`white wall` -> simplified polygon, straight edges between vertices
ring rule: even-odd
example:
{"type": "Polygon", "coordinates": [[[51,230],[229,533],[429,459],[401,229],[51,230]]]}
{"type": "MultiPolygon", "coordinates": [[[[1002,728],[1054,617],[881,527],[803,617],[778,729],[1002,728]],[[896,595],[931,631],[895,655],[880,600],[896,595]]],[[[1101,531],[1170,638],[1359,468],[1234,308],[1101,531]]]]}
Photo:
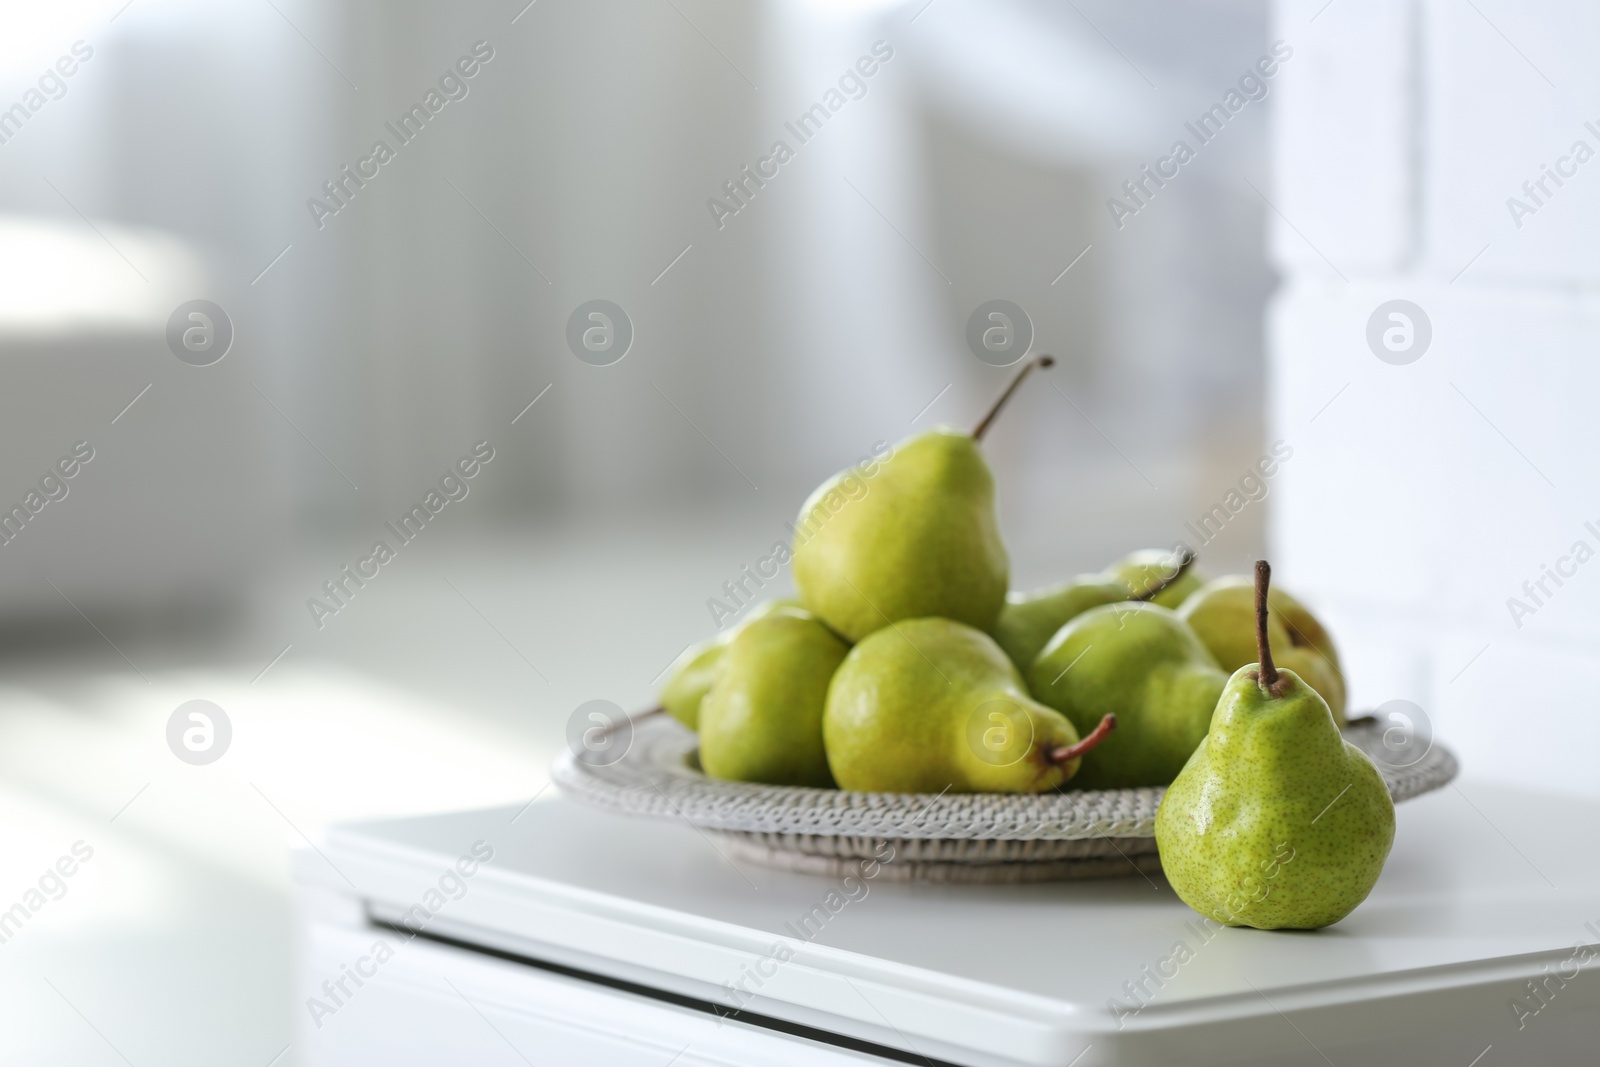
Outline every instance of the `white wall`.
{"type": "Polygon", "coordinates": [[[1540,13],[1505,3],[1353,0],[1279,0],[1276,33],[1298,50],[1285,72],[1276,131],[1274,256],[1286,274],[1271,320],[1271,423],[1298,451],[1284,473],[1271,536],[1280,573],[1327,612],[1346,655],[1355,707],[1368,709],[1396,697],[1419,703],[1472,775],[1597,796],[1600,562],[1590,562],[1534,601],[1522,590],[1581,541],[1600,553],[1600,502],[1595,496],[1600,426],[1593,417],[1600,321],[1595,282],[1600,274],[1600,161],[1590,161],[1517,227],[1506,202],[1581,139],[1600,153],[1581,101],[1594,99],[1600,11],[1570,2],[1540,13]],[[1413,301],[1432,323],[1432,345],[1411,364],[1380,361],[1366,342],[1368,318],[1393,298],[1413,301]],[[1507,601],[1515,596],[1537,610],[1515,619],[1507,601]]]}

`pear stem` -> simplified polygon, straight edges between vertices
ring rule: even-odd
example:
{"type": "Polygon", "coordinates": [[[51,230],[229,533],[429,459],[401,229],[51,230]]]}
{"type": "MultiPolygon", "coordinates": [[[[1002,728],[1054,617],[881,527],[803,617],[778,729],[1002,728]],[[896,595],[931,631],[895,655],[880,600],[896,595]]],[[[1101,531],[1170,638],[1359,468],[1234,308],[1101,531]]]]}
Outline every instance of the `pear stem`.
{"type": "Polygon", "coordinates": [[[972,432],[974,440],[981,440],[989,427],[1023,381],[1035,368],[1048,369],[1054,365],[1054,358],[1049,355],[1040,355],[1027,363],[1019,370],[1005,390],[997,399],[972,432]]]}
{"type": "Polygon", "coordinates": [[[1177,553],[1177,566],[1172,572],[1153,585],[1131,598],[1132,601],[1147,602],[1152,600],[1163,591],[1182,579],[1195,562],[1195,554],[1186,546],[1182,546],[1177,553]]]}
{"type": "Polygon", "coordinates": [[[626,715],[622,720],[611,723],[600,731],[600,736],[607,736],[626,725],[631,727],[646,719],[666,713],[666,708],[661,704],[644,711],[633,715],[626,715]]]}
{"type": "Polygon", "coordinates": [[[1105,739],[1117,726],[1117,716],[1113,713],[1105,715],[1096,727],[1084,738],[1072,745],[1059,746],[1046,752],[1047,761],[1054,764],[1062,764],[1079,757],[1090,751],[1102,743],[1105,739]]]}
{"type": "Polygon", "coordinates": [[[1268,635],[1268,596],[1270,584],[1271,568],[1267,560],[1257,560],[1255,564],[1255,588],[1256,634],[1259,664],[1258,680],[1271,696],[1281,695],[1280,676],[1273,662],[1268,635]]]}

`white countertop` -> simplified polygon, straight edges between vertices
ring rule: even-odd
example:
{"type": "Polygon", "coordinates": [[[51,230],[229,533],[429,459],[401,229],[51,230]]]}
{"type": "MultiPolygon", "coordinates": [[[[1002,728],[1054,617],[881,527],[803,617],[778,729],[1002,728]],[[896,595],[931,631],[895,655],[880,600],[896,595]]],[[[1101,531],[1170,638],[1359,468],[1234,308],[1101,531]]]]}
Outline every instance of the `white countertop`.
{"type": "Polygon", "coordinates": [[[857,885],[728,862],[712,839],[688,824],[625,818],[549,798],[530,806],[332,827],[296,860],[298,879],[366,900],[374,914],[392,919],[410,907],[475,840],[492,845],[495,854],[427,924],[425,931],[808,1025],[963,1064],[1154,1063],[1181,1050],[1188,1058],[1296,1055],[1318,1063],[1344,1049],[1430,1034],[1443,1062],[1464,1066],[1489,1045],[1534,1052],[1535,1042],[1578,1025],[1591,1043],[1600,1029],[1600,982],[1587,977],[1565,985],[1520,1032],[1507,996],[1546,965],[1561,968],[1578,942],[1600,942],[1600,804],[1469,782],[1401,805],[1394,851],[1372,897],[1345,921],[1317,933],[1201,930],[1199,920],[1156,876],[1025,886],[938,886],[874,881],[857,885]],[[1142,981],[1150,994],[1138,1014],[1115,1015],[1110,1002],[1139,1007],[1124,983],[1142,981]],[[759,962],[769,976],[744,980],[750,999],[726,991],[759,962]],[[828,919],[811,935],[798,924],[820,904],[828,919]],[[1144,969],[1177,971],[1157,988],[1144,969]],[[1171,962],[1178,941],[1186,942],[1192,958],[1171,962]]]}

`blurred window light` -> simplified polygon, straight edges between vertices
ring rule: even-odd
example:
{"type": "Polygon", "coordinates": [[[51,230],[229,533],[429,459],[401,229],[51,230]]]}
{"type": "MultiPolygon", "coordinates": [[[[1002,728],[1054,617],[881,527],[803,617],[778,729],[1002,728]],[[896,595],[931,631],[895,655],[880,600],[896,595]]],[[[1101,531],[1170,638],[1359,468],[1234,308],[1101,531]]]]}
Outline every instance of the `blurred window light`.
{"type": "Polygon", "coordinates": [[[906,7],[915,12],[916,8],[926,5],[931,0],[858,0],[801,0],[801,4],[804,9],[819,14],[835,17],[853,17],[873,14],[887,9],[906,7]]]}
{"type": "Polygon", "coordinates": [[[0,0],[0,25],[5,29],[0,35],[0,96],[13,97],[26,87],[19,82],[29,81],[47,66],[69,47],[73,40],[87,36],[101,23],[115,15],[124,0],[89,2],[85,0],[0,0]]]}

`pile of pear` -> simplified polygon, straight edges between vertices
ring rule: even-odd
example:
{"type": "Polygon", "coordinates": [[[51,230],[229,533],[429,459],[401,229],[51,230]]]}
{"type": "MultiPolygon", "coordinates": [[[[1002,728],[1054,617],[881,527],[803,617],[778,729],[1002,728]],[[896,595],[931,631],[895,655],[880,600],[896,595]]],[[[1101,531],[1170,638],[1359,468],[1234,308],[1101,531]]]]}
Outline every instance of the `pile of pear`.
{"type": "Polygon", "coordinates": [[[1155,822],[1162,867],[1179,898],[1220,924],[1314,929],[1342,919],[1370,893],[1395,833],[1392,800],[1372,761],[1342,737],[1347,695],[1339,658],[1327,629],[1302,603],[1270,583],[1270,568],[1207,580],[1187,549],[1136,551],[1103,571],[1028,593],[1009,592],[1009,561],[995,515],[995,480],[979,446],[984,432],[1030,370],[1051,364],[1044,356],[1025,366],[972,433],[941,426],[901,441],[882,462],[842,472],[818,488],[802,507],[791,558],[797,596],[752,607],[742,621],[679,657],[660,694],[663,708],[698,735],[700,766],[713,778],[791,786],[924,794],[1166,787],[1155,822]]]}
{"type": "MultiPolygon", "coordinates": [[[[1205,736],[1231,674],[1255,659],[1252,581],[1245,575],[1206,580],[1187,554],[1144,549],[1105,570],[1030,593],[1009,592],[1009,560],[996,517],[994,479],[980,440],[1027,373],[1052,362],[1044,356],[1026,365],[972,433],[941,426],[902,440],[881,463],[842,472],[820,485],[802,506],[791,558],[796,597],[751,607],[743,620],[679,657],[660,693],[663,708],[699,735],[699,763],[707,775],[728,780],[877,792],[1039,792],[1063,787],[1099,789],[1169,785],[1205,736]],[[867,492],[842,493],[846,478],[860,479],[867,492]]],[[[1338,658],[1325,627],[1297,600],[1274,589],[1270,639],[1279,663],[1306,680],[1342,724],[1346,697],[1338,658]]]]}

